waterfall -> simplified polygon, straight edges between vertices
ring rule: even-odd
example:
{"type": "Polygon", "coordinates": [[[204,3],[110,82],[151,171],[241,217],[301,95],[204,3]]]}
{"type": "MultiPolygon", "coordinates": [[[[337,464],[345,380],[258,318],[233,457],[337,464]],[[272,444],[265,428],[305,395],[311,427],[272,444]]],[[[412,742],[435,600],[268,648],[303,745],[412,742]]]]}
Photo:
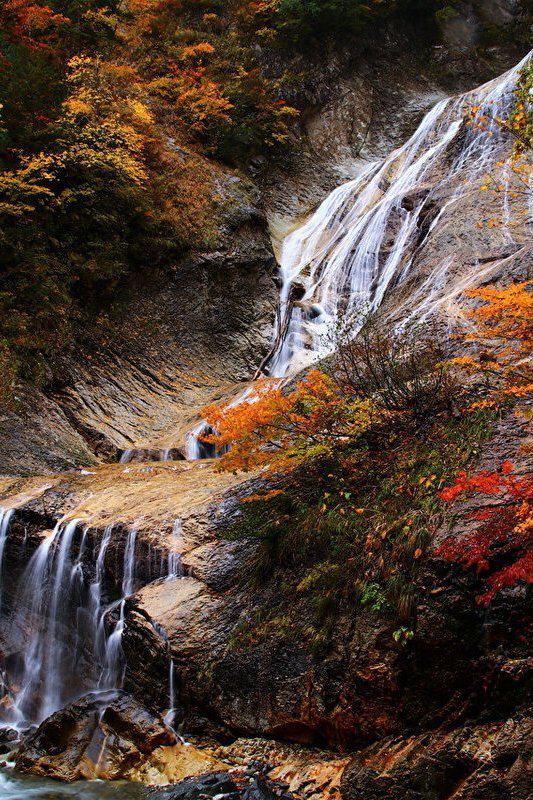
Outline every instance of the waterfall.
{"type": "Polygon", "coordinates": [[[202,436],[215,435],[216,431],[203,419],[195,428],[186,434],[186,459],[189,461],[210,458],[218,458],[221,454],[213,444],[202,441],[202,436]]]}
{"type": "MultiPolygon", "coordinates": [[[[430,228],[430,234],[440,222],[450,206],[474,188],[493,160],[499,146],[495,118],[503,116],[510,103],[518,73],[531,54],[506,74],[470,93],[442,101],[429,111],[409,140],[383,161],[368,164],[355,179],[335,189],[324,201],[306,223],[284,239],[281,258],[281,286],[278,317],[273,339],[274,353],[269,366],[270,376],[281,377],[293,374],[334,349],[336,337],[340,334],[356,335],[361,323],[361,314],[379,308],[388,290],[408,277],[415,253],[424,244],[417,242],[421,217],[441,191],[448,199],[430,228]],[[492,118],[486,131],[464,125],[464,112],[471,106],[490,107],[492,118]]],[[[508,215],[508,191],[501,193],[503,216],[508,215]]],[[[430,281],[428,293],[435,293],[430,281]]]]}
{"type": "Polygon", "coordinates": [[[174,523],[172,535],[173,542],[172,549],[169,553],[168,558],[168,569],[167,580],[172,580],[183,576],[182,553],[181,554],[182,538],[182,522],[181,518],[177,518],[174,523]]]}
{"type": "Polygon", "coordinates": [[[2,605],[2,583],[3,561],[5,546],[10,525],[14,513],[14,509],[5,509],[4,507],[0,507],[0,612],[2,605]]]}
{"type": "Polygon", "coordinates": [[[124,555],[122,586],[122,595],[120,600],[110,606],[106,611],[104,615],[118,607],[119,611],[118,619],[105,644],[104,653],[104,664],[98,687],[106,690],[120,688],[123,681],[125,667],[122,649],[122,639],[125,627],[126,600],[133,594],[135,577],[135,547],[137,533],[135,529],[131,529],[128,534],[124,555]]]}
{"type": "Polygon", "coordinates": [[[128,464],[132,462],[154,461],[161,462],[180,460],[183,458],[178,448],[171,446],[164,448],[157,449],[145,448],[129,448],[122,451],[119,458],[119,463],[124,464],[128,464]]]}
{"type": "Polygon", "coordinates": [[[66,524],[58,523],[54,529],[43,541],[32,556],[20,581],[20,588],[14,604],[13,638],[15,642],[27,625],[33,632],[25,648],[21,670],[15,681],[21,688],[14,702],[14,722],[40,722],[64,703],[67,699],[65,676],[75,669],[75,664],[71,663],[69,643],[63,639],[59,626],[67,622],[66,616],[70,609],[69,590],[71,566],[69,560],[70,546],[79,521],[73,520],[66,524]]]}
{"type": "MultiPolygon", "coordinates": [[[[19,582],[19,588],[10,609],[12,618],[7,634],[6,646],[10,655],[10,664],[5,670],[3,691],[6,701],[1,711],[1,725],[8,725],[22,730],[32,724],[37,724],[60,708],[89,691],[115,690],[122,686],[125,666],[122,649],[122,638],[125,628],[127,600],[136,589],[136,529],[129,530],[125,541],[119,599],[110,599],[104,585],[106,555],[112,540],[113,524],[106,527],[91,560],[89,526],[80,526],[79,520],[60,521],[42,541],[32,555],[19,582]],[[117,618],[110,626],[109,621],[116,614],[117,618]],[[91,581],[83,570],[89,570],[91,581]]],[[[181,561],[178,549],[181,538],[181,521],[177,519],[173,529],[174,550],[166,556],[162,555],[157,578],[178,577],[181,573],[181,561]]],[[[0,567],[9,524],[14,512],[1,509],[0,514],[0,567]]]]}
{"type": "Polygon", "coordinates": [[[169,727],[174,728],[174,720],[176,713],[176,698],[175,675],[175,664],[170,654],[169,659],[169,708],[164,717],[164,721],[169,727]]]}

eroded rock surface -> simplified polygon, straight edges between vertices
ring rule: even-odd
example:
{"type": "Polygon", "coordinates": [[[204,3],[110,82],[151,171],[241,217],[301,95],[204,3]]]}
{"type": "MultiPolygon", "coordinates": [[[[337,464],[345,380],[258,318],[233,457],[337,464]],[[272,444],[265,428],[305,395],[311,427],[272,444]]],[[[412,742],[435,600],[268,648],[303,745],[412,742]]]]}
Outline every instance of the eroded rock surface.
{"type": "Polygon", "coordinates": [[[525,800],[530,797],[531,781],[531,739],[533,732],[533,719],[526,714],[519,714],[507,720],[484,724],[465,726],[451,732],[436,732],[415,737],[380,742],[358,754],[347,768],[342,779],[341,790],[343,800],[385,800],[390,797],[396,800],[447,800],[495,800],[509,796],[516,800],[525,800]]]}

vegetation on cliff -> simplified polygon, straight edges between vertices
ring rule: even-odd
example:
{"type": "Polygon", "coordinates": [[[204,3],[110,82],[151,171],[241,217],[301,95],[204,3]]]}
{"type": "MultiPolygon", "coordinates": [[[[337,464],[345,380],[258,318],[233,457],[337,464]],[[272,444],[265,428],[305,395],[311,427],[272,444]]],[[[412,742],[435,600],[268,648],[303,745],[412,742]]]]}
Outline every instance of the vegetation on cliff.
{"type": "Polygon", "coordinates": [[[485,605],[503,588],[532,581],[533,486],[530,477],[517,475],[511,462],[506,461],[494,471],[475,472],[481,443],[492,435],[495,421],[506,416],[531,389],[531,284],[527,282],[469,292],[478,302],[457,334],[468,354],[450,359],[438,345],[437,332],[405,331],[395,336],[383,335],[377,322],[369,319],[358,339],[343,344],[328,371],[314,370],[290,392],[268,383],[240,406],[205,409],[209,420],[220,432],[219,445],[234,445],[220,460],[221,470],[251,469],[261,465],[274,475],[274,488],[248,498],[234,536],[255,536],[261,543],[257,568],[266,576],[275,568],[286,575],[285,591],[280,594],[279,608],[269,608],[267,618],[291,626],[285,592],[308,599],[316,612],[313,622],[305,621],[306,632],[318,645],[322,644],[332,612],[349,611],[359,604],[391,618],[398,641],[410,639],[416,626],[415,610],[421,590],[418,575],[436,533],[446,525],[447,509],[462,497],[479,497],[479,504],[469,517],[470,527],[463,537],[445,541],[432,556],[478,573],[478,602],[485,605]]]}

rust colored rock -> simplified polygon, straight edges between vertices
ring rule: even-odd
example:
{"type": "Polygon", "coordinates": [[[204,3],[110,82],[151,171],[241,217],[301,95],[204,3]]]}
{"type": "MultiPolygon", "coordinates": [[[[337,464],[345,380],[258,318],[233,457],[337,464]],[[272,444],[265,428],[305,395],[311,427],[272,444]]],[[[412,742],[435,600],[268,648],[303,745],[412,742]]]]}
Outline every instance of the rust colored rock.
{"type": "Polygon", "coordinates": [[[517,800],[527,800],[531,795],[531,774],[527,771],[531,761],[531,745],[533,730],[533,719],[526,714],[518,714],[507,720],[484,724],[465,726],[448,733],[438,731],[414,737],[392,739],[378,743],[357,754],[344,773],[341,785],[341,795],[344,800],[424,800],[498,800],[507,796],[517,800]]]}

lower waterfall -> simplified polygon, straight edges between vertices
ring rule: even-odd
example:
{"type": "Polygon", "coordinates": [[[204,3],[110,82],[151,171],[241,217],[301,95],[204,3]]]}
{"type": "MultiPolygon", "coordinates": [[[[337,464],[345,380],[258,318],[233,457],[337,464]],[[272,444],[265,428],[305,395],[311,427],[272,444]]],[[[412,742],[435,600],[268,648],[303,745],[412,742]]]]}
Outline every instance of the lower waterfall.
{"type": "MultiPolygon", "coordinates": [[[[89,542],[90,527],[75,519],[59,523],[41,542],[31,557],[20,579],[7,626],[6,649],[17,657],[10,658],[4,674],[4,692],[9,701],[3,705],[0,715],[0,725],[24,730],[42,721],[56,711],[89,691],[108,691],[122,688],[125,668],[122,647],[127,601],[139,585],[136,580],[137,532],[134,527],[128,531],[124,545],[119,598],[113,598],[112,588],[106,578],[106,555],[113,540],[113,524],[106,527],[99,542],[93,531],[93,551],[89,542]]],[[[149,565],[150,579],[178,577],[181,573],[181,555],[172,549],[149,565]]],[[[14,512],[2,510],[0,522],[0,566],[14,512]]],[[[174,527],[173,543],[179,546],[181,525],[179,520],[174,527]]]]}

